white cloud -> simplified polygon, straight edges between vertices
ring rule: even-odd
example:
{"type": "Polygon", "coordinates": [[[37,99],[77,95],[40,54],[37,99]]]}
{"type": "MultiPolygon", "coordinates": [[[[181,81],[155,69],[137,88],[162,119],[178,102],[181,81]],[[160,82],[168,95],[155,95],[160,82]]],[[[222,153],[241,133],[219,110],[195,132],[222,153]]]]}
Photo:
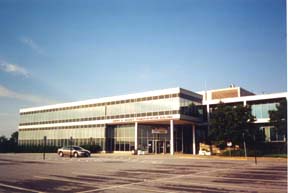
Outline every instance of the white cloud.
{"type": "Polygon", "coordinates": [[[41,47],[37,44],[32,39],[28,37],[21,37],[20,40],[22,43],[26,45],[39,54],[43,54],[44,53],[41,47]]]}
{"type": "Polygon", "coordinates": [[[31,102],[37,104],[53,104],[57,103],[57,101],[51,100],[44,97],[36,96],[35,95],[19,93],[11,90],[7,88],[2,85],[0,85],[0,97],[2,97],[14,99],[26,101],[31,102]]]}
{"type": "Polygon", "coordinates": [[[2,71],[10,73],[23,75],[23,76],[27,77],[31,74],[24,68],[19,66],[19,65],[8,63],[4,61],[0,61],[0,70],[2,70],[2,71]]]}

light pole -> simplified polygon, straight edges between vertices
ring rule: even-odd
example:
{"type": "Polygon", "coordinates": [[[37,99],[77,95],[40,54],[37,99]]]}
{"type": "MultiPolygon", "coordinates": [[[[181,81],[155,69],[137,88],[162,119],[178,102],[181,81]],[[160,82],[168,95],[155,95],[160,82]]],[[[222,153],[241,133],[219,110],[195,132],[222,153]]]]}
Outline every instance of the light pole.
{"type": "Polygon", "coordinates": [[[43,140],[44,140],[43,154],[43,160],[45,160],[45,158],[46,146],[47,136],[44,136],[43,140]]]}
{"type": "Polygon", "coordinates": [[[70,159],[72,156],[72,135],[70,138],[70,159]]]}

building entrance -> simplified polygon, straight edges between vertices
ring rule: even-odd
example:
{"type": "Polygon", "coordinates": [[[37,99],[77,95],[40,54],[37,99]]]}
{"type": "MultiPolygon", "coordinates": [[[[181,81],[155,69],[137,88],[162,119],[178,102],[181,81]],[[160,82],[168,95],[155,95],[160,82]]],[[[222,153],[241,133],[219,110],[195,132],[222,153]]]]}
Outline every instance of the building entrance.
{"type": "Polygon", "coordinates": [[[170,153],[170,141],[163,140],[159,140],[157,139],[155,140],[150,140],[148,143],[148,152],[151,153],[158,154],[162,153],[164,154],[166,153],[170,153]]]}

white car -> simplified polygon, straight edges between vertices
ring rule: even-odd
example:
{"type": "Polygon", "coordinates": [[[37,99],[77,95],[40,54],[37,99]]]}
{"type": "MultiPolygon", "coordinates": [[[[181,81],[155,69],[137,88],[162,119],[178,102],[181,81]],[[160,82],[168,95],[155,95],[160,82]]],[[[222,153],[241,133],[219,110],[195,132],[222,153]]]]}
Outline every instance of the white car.
{"type": "Polygon", "coordinates": [[[199,155],[210,155],[211,157],[211,152],[209,150],[205,149],[201,149],[200,151],[199,149],[199,155]]]}

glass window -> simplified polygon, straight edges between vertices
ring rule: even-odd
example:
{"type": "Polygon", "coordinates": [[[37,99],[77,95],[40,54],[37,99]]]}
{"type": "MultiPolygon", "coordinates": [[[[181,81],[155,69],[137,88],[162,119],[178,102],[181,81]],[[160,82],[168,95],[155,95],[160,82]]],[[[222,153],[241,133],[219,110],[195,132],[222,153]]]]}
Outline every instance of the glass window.
{"type": "Polygon", "coordinates": [[[254,104],[251,106],[252,110],[252,114],[257,118],[255,119],[268,118],[269,118],[269,111],[276,110],[276,105],[280,103],[267,103],[265,104],[254,104]]]}

